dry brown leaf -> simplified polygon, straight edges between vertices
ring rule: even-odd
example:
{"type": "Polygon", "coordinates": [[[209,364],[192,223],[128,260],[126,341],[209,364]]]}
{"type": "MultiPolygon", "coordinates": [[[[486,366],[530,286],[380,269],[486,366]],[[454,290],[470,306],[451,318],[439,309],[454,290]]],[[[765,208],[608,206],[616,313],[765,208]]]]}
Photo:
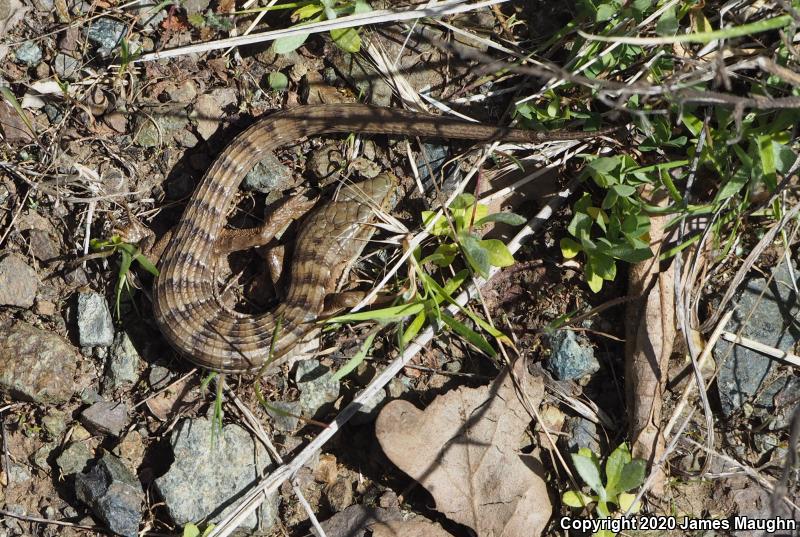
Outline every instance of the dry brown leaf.
{"type": "MultiPolygon", "coordinates": [[[[0,132],[6,141],[11,142],[19,142],[28,143],[36,140],[28,127],[20,116],[17,110],[0,98],[0,132]]],[[[28,121],[32,121],[29,113],[22,111],[27,115],[28,121]]]]}
{"type": "MultiPolygon", "coordinates": [[[[434,497],[437,509],[452,520],[473,528],[480,537],[533,537],[540,535],[551,515],[552,508],[537,458],[518,453],[521,438],[530,421],[508,372],[504,371],[491,385],[474,389],[460,388],[438,397],[423,412],[407,401],[394,400],[381,411],[376,423],[376,434],[384,451],[394,464],[423,485],[434,497]]],[[[514,369],[523,391],[532,405],[538,405],[543,397],[543,384],[540,378],[530,376],[521,360],[514,369]]]]}
{"type": "MultiPolygon", "coordinates": [[[[671,354],[675,333],[674,306],[674,272],[672,263],[663,272],[659,272],[659,255],[665,236],[664,228],[669,218],[665,216],[652,216],[650,234],[654,257],[631,266],[629,277],[629,295],[638,298],[629,303],[626,316],[626,389],[630,414],[631,452],[634,457],[644,459],[650,465],[660,457],[666,447],[661,425],[662,407],[668,372],[668,361],[671,354]]],[[[661,470],[650,488],[656,496],[663,492],[666,476],[661,470]]],[[[642,197],[653,205],[664,205],[669,201],[665,194],[655,199],[650,192],[643,192],[642,197]]]]}
{"type": "Polygon", "coordinates": [[[380,522],[375,524],[372,528],[372,537],[452,537],[452,534],[448,533],[437,523],[432,522],[423,517],[419,516],[412,519],[404,521],[402,520],[388,521],[384,523],[380,522]]]}

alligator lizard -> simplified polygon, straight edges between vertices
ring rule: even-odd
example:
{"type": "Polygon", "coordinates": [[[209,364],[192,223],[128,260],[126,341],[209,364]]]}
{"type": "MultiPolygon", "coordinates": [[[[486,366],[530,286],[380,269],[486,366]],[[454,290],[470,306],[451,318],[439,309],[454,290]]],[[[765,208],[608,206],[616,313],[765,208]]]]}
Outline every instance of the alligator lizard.
{"type": "Polygon", "coordinates": [[[226,308],[219,299],[214,277],[215,248],[238,185],[265,153],[306,136],[335,133],[383,134],[483,141],[538,142],[585,138],[605,133],[541,132],[490,126],[413,112],[355,104],[340,105],[302,106],[277,113],[259,121],[234,138],[209,169],[191,198],[160,261],[160,274],[156,279],[153,298],[155,320],[170,344],[196,365],[220,372],[236,373],[261,372],[285,362],[292,348],[317,329],[317,319],[323,311],[325,295],[333,292],[344,270],[360,253],[372,232],[371,217],[373,210],[365,197],[380,205],[393,186],[383,178],[344,188],[337,200],[328,202],[305,220],[299,232],[292,265],[292,276],[286,298],[274,311],[256,315],[239,313],[226,308]],[[271,341],[277,331],[277,341],[271,341]]]}

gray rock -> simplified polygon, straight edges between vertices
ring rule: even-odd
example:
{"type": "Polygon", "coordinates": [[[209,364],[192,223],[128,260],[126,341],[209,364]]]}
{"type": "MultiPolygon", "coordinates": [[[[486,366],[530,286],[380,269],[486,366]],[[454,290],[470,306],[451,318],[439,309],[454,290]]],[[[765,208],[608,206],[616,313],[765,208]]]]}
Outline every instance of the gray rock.
{"type": "Polygon", "coordinates": [[[189,103],[193,102],[197,95],[197,88],[195,83],[191,80],[186,80],[168,90],[168,95],[173,102],[180,103],[189,103]]]}
{"type": "Polygon", "coordinates": [[[401,397],[408,389],[408,387],[404,380],[399,378],[393,378],[389,383],[387,387],[388,395],[390,398],[395,399],[401,397]]]}
{"type": "Polygon", "coordinates": [[[85,442],[81,441],[78,441],[69,443],[66,447],[56,459],[56,465],[64,476],[75,474],[83,471],[89,461],[93,458],[93,454],[85,442]]]}
{"type": "Polygon", "coordinates": [[[274,154],[270,152],[246,175],[242,185],[246,189],[266,194],[277,193],[293,186],[293,178],[291,170],[280,161],[274,154]]]}
{"type": "Polygon", "coordinates": [[[66,54],[60,52],[55,55],[53,60],[52,67],[55,74],[62,80],[75,80],[79,77],[80,71],[80,60],[66,54]]]}
{"type": "Polygon", "coordinates": [[[54,409],[50,409],[41,419],[42,426],[50,438],[56,439],[60,437],[66,429],[67,425],[66,420],[66,415],[64,412],[54,409]]]}
{"type": "Polygon", "coordinates": [[[10,484],[22,484],[31,480],[32,475],[27,466],[9,460],[9,468],[7,472],[7,476],[10,484]]]}
{"type": "Polygon", "coordinates": [[[323,414],[328,410],[327,406],[338,398],[339,392],[339,382],[333,379],[333,373],[328,367],[321,365],[318,361],[309,359],[298,362],[295,378],[297,386],[301,393],[299,401],[303,415],[313,417],[323,414]]]}
{"type": "Polygon", "coordinates": [[[157,390],[167,386],[172,379],[172,373],[168,368],[158,365],[153,365],[148,375],[148,381],[152,389],[157,390]]]}
{"type": "Polygon", "coordinates": [[[141,508],[144,498],[140,482],[127,468],[120,459],[109,453],[105,453],[94,467],[87,473],[76,476],[75,485],[77,497],[91,508],[93,512],[109,529],[126,537],[136,537],[142,517],[141,508]]]}
{"type": "Polygon", "coordinates": [[[546,367],[554,376],[558,380],[578,379],[584,376],[594,373],[599,370],[599,364],[594,355],[594,348],[581,337],[580,341],[573,330],[557,330],[548,337],[551,348],[551,354],[547,361],[546,367]]]}
{"type": "Polygon", "coordinates": [[[29,67],[35,67],[42,61],[42,51],[38,44],[33,41],[25,41],[15,50],[15,56],[17,61],[25,64],[29,67]]]}
{"type": "Polygon", "coordinates": [[[181,5],[185,8],[188,15],[197,14],[204,12],[210,4],[210,0],[185,0],[181,5]]]}
{"type": "Polygon", "coordinates": [[[565,419],[564,430],[566,433],[564,444],[568,453],[575,453],[581,448],[588,448],[594,453],[601,453],[600,437],[598,434],[596,424],[580,416],[570,416],[565,419]]]}
{"type": "MultiPolygon", "coordinates": [[[[263,475],[269,465],[269,459],[265,450],[242,428],[232,423],[223,427],[221,434],[212,432],[212,422],[207,419],[186,419],[181,422],[172,433],[170,441],[175,459],[168,472],[155,480],[155,488],[164,499],[167,510],[174,521],[180,525],[201,520],[216,521],[228,513],[234,501],[245,493],[253,482],[263,475]]],[[[268,530],[274,523],[277,516],[277,492],[258,510],[263,529],[268,530]]],[[[250,529],[257,528],[259,520],[254,513],[245,520],[244,527],[250,529]]]]}
{"type": "Polygon", "coordinates": [[[184,109],[180,108],[166,109],[162,113],[146,116],[142,115],[136,117],[136,130],[135,143],[143,147],[157,147],[163,144],[167,144],[174,139],[178,134],[184,131],[189,134],[185,127],[189,124],[188,115],[184,109]]]}
{"type": "MultiPolygon", "coordinates": [[[[382,406],[385,401],[387,395],[385,390],[381,390],[376,394],[363,405],[361,406],[351,419],[351,423],[355,425],[362,425],[374,421],[377,416],[378,411],[382,406]]],[[[362,394],[363,390],[359,390],[356,395],[362,394]]]]}
{"type": "Polygon", "coordinates": [[[45,444],[38,448],[30,457],[31,462],[38,468],[44,471],[49,472],[51,469],[51,457],[53,457],[54,453],[58,448],[58,446],[55,442],[51,443],[45,444]]]}
{"type": "Polygon", "coordinates": [[[37,328],[27,323],[19,322],[11,326],[0,327],[0,391],[8,392],[12,397],[28,401],[57,404],[67,402],[80,388],[75,381],[79,356],[71,345],[54,333],[37,328]]]}
{"type": "Polygon", "coordinates": [[[115,390],[123,386],[133,384],[138,380],[139,374],[140,356],[126,332],[119,332],[116,336],[113,344],[110,349],[110,356],[105,375],[104,389],[109,390],[115,390]]]}
{"type": "Polygon", "coordinates": [[[9,254],[0,261],[0,305],[28,308],[32,306],[39,286],[39,281],[35,270],[28,265],[23,257],[16,254],[9,254]]]}
{"type": "Polygon", "coordinates": [[[284,401],[270,401],[266,409],[271,419],[271,423],[277,431],[292,432],[297,428],[299,421],[298,417],[302,411],[299,402],[295,401],[288,402],[284,401]]]}
{"type": "Polygon", "coordinates": [[[78,322],[79,342],[82,347],[100,346],[105,347],[110,346],[114,340],[114,330],[112,317],[105,297],[95,292],[80,292],[78,296],[78,307],[77,312],[78,322]]]}
{"type": "Polygon", "coordinates": [[[30,247],[30,250],[36,259],[43,261],[52,260],[60,255],[60,250],[59,243],[56,238],[46,231],[38,229],[31,229],[26,233],[30,247]]]}
{"type": "MultiPolygon", "coordinates": [[[[799,310],[796,297],[792,289],[791,276],[784,262],[778,269],[771,285],[767,289],[766,278],[754,278],[749,280],[737,295],[735,312],[727,328],[730,332],[737,332],[748,318],[741,332],[742,336],[779,349],[792,349],[800,334],[794,320],[799,310]],[[766,288],[763,298],[758,298],[766,288]],[[754,306],[756,311],[749,315],[754,306]]],[[[767,356],[736,344],[726,360],[731,344],[720,340],[714,348],[714,356],[720,368],[717,384],[723,413],[728,417],[748,402],[753,403],[754,394],[767,390],[770,394],[762,394],[755,403],[764,413],[773,407],[772,396],[784,386],[785,382],[772,382],[779,364],[767,356]]]]}
{"type": "Polygon", "coordinates": [[[416,165],[419,171],[421,180],[427,192],[433,189],[433,184],[431,181],[431,169],[435,178],[439,178],[441,169],[449,159],[449,147],[439,144],[427,143],[423,143],[422,147],[424,154],[420,152],[416,161],[416,165]]]}
{"type": "Polygon", "coordinates": [[[86,36],[89,41],[98,46],[98,53],[104,57],[109,56],[113,50],[119,46],[126,32],[126,24],[107,17],[101,17],[91,22],[90,26],[86,32],[86,36]]]}
{"type": "Polygon", "coordinates": [[[81,421],[88,429],[101,434],[111,434],[118,437],[124,429],[128,422],[128,410],[126,405],[121,402],[108,402],[102,401],[94,404],[82,412],[81,417],[81,421]]]}
{"type": "MultiPolygon", "coordinates": [[[[359,504],[350,506],[324,521],[320,524],[327,537],[365,537],[371,530],[371,526],[378,522],[385,522],[402,519],[402,514],[398,511],[394,511],[382,508],[372,508],[359,504]]],[[[313,535],[318,535],[316,531],[312,529],[313,535]]]]}

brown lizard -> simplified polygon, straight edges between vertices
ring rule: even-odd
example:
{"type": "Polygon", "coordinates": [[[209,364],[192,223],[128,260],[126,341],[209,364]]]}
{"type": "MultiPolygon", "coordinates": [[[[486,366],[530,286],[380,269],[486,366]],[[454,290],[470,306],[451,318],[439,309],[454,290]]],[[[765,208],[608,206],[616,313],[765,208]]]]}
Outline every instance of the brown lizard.
{"type": "Polygon", "coordinates": [[[233,245],[223,226],[238,185],[265,153],[306,136],[335,133],[383,134],[483,141],[505,141],[523,143],[589,138],[610,132],[541,132],[492,126],[414,112],[356,104],[300,106],[277,113],[259,121],[237,136],[223,151],[208,171],[193,194],[159,263],[160,274],[156,279],[153,298],[155,318],[162,332],[174,348],[195,364],[218,372],[241,373],[268,372],[287,360],[295,346],[317,331],[317,321],[324,309],[326,295],[333,292],[346,269],[360,254],[375,228],[371,225],[376,206],[384,208],[394,189],[394,184],[385,176],[343,188],[336,200],[328,202],[307,217],[299,231],[291,268],[291,281],[285,300],[273,311],[257,315],[244,314],[227,309],[220,300],[214,277],[215,259],[221,252],[241,249],[268,241],[283,221],[294,216],[297,206],[287,205],[277,211],[265,226],[233,245]]]}

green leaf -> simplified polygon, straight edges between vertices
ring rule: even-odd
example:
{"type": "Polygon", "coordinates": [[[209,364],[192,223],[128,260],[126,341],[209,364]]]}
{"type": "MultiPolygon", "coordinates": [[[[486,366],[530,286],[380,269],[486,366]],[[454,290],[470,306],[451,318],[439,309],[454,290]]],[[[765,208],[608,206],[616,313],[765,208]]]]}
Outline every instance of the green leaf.
{"type": "Polygon", "coordinates": [[[479,245],[488,253],[488,260],[491,265],[497,267],[507,267],[513,265],[515,261],[506,244],[499,240],[495,239],[485,239],[479,241],[479,245]]]}
{"type": "Polygon", "coordinates": [[[582,508],[587,506],[594,502],[594,499],[590,496],[578,491],[569,490],[562,495],[562,502],[569,507],[578,508],[582,508]]]}
{"type": "Polygon", "coordinates": [[[423,310],[414,318],[403,333],[400,340],[400,346],[402,348],[409,344],[419,332],[424,324],[426,317],[425,313],[423,310]]]}
{"type": "Polygon", "coordinates": [[[443,311],[441,313],[441,320],[449,327],[461,337],[481,351],[491,357],[495,356],[496,352],[484,337],[443,311]]]}
{"type": "Polygon", "coordinates": [[[501,212],[488,215],[478,220],[474,223],[474,227],[480,227],[489,222],[497,222],[512,226],[519,226],[525,224],[527,220],[523,217],[514,213],[508,212],[501,212]]]}
{"type": "MultiPolygon", "coordinates": [[[[430,233],[435,236],[446,236],[450,234],[450,228],[444,215],[440,215],[433,224],[430,229],[430,233]]],[[[423,226],[427,228],[429,224],[436,216],[436,212],[432,211],[422,211],[423,226]]]]}
{"type": "Polygon", "coordinates": [[[777,186],[777,181],[775,161],[775,153],[773,149],[773,140],[771,135],[762,135],[757,138],[758,148],[763,175],[763,179],[769,191],[773,192],[777,186]]]}
{"type": "Polygon", "coordinates": [[[644,484],[646,463],[643,459],[634,459],[629,462],[623,467],[620,479],[617,485],[618,490],[622,492],[627,492],[644,484]]]}
{"type": "Polygon", "coordinates": [[[610,4],[601,4],[597,9],[595,16],[595,22],[603,22],[612,19],[618,12],[617,6],[610,4]]]}
{"type": "Polygon", "coordinates": [[[587,261],[585,269],[585,278],[589,287],[594,293],[598,293],[602,289],[603,283],[603,278],[601,277],[595,272],[593,264],[589,261],[587,261]]]}
{"type": "Polygon", "coordinates": [[[445,244],[440,244],[433,253],[422,260],[420,264],[432,263],[438,266],[443,267],[451,265],[459,251],[457,245],[452,243],[445,244]]]}
{"type": "Polygon", "coordinates": [[[633,195],[637,191],[633,186],[620,184],[616,184],[611,186],[611,190],[621,197],[628,197],[633,195]]]}
{"type": "Polygon", "coordinates": [[[364,342],[358,352],[343,366],[332,376],[333,380],[339,381],[358,367],[358,365],[362,363],[366,357],[368,352],[377,333],[371,333],[364,342]]]}
{"type": "Polygon", "coordinates": [[[138,252],[132,257],[141,267],[154,276],[158,276],[159,272],[155,265],[143,254],[138,252]]]}
{"type": "Polygon", "coordinates": [[[483,247],[478,239],[469,233],[463,232],[459,234],[459,241],[467,260],[472,268],[481,276],[485,278],[488,277],[490,269],[489,252],[483,247]]]}
{"type": "Polygon", "coordinates": [[[656,33],[663,36],[674,35],[677,33],[679,27],[676,15],[675,7],[673,5],[663,12],[656,25],[656,33]]]}
{"type": "Polygon", "coordinates": [[[278,71],[269,74],[268,79],[269,86],[276,91],[285,91],[288,87],[288,78],[282,73],[278,71]]]}
{"type": "Polygon", "coordinates": [[[361,41],[357,28],[347,28],[332,30],[330,32],[331,37],[338,47],[347,52],[354,53],[360,51],[361,41]]]}
{"type": "Polygon", "coordinates": [[[183,533],[183,537],[200,537],[200,530],[195,524],[189,523],[184,526],[183,533]]]}
{"type": "Polygon", "coordinates": [[[562,253],[565,259],[573,259],[576,255],[582,251],[581,245],[569,238],[562,238],[560,241],[560,245],[562,253]]]}
{"type": "Polygon", "coordinates": [[[273,43],[272,47],[274,52],[278,54],[286,54],[295,50],[301,46],[308,38],[309,34],[298,34],[300,35],[289,36],[276,39],[273,43]]]}
{"type": "Polygon", "coordinates": [[[325,320],[326,323],[354,322],[369,320],[373,320],[386,322],[393,321],[417,314],[424,309],[424,304],[418,301],[411,303],[374,310],[346,314],[338,316],[325,320]]]}
{"type": "Polygon", "coordinates": [[[626,443],[622,443],[610,454],[606,462],[605,468],[606,476],[606,489],[610,498],[615,497],[619,491],[617,486],[621,479],[624,467],[627,463],[631,461],[631,455],[626,443]]]}
{"type": "Polygon", "coordinates": [[[364,0],[356,0],[353,13],[356,14],[360,14],[367,13],[372,11],[372,7],[364,0]]]}
{"type": "Polygon", "coordinates": [[[475,203],[475,198],[472,194],[468,193],[461,193],[455,197],[453,201],[450,205],[451,210],[463,209],[467,209],[472,207],[475,203]]]}
{"type": "Polygon", "coordinates": [[[578,453],[571,454],[572,461],[576,470],[586,484],[595,492],[604,498],[605,490],[602,484],[600,473],[600,466],[596,455],[592,453],[586,448],[581,448],[578,453]]]}
{"type": "Polygon", "coordinates": [[[300,21],[308,19],[322,12],[325,7],[320,4],[315,3],[311,4],[308,4],[297,9],[293,12],[292,16],[292,20],[300,20],[300,21]]]}

